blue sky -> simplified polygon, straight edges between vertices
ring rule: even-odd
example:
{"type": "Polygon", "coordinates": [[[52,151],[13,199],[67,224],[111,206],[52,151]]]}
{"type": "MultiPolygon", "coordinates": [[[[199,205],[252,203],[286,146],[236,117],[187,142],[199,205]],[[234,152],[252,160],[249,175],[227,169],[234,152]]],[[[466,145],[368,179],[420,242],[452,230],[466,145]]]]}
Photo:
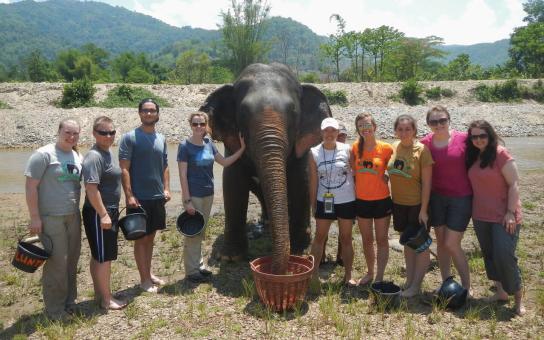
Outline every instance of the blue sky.
{"type": "MultiPolygon", "coordinates": [[[[522,20],[525,15],[521,0],[269,0],[272,16],[290,17],[306,25],[318,34],[327,35],[335,32],[335,23],[328,20],[332,13],[339,14],[347,21],[347,30],[361,31],[365,28],[386,25],[392,26],[409,36],[420,37],[434,35],[444,38],[446,44],[471,44],[483,42],[491,42],[501,39],[508,38],[513,29],[524,24],[522,20]]],[[[219,12],[229,7],[230,0],[98,0],[105,3],[124,7],[131,10],[152,16],[174,26],[188,26],[212,29],[216,29],[220,19],[219,12]]],[[[5,3],[14,2],[13,0],[0,0],[5,3]]]]}

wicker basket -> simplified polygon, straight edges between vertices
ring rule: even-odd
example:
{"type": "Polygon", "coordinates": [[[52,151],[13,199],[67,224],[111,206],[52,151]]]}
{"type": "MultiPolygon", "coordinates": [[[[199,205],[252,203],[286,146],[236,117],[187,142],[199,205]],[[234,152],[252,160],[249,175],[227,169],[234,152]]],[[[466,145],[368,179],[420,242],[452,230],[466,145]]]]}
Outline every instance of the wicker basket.
{"type": "Polygon", "coordinates": [[[314,260],[313,256],[305,257],[290,255],[288,262],[288,274],[284,275],[279,275],[271,274],[271,270],[272,256],[258,258],[250,262],[250,266],[252,271],[257,291],[263,304],[272,309],[279,312],[290,309],[294,306],[296,302],[304,299],[311,277],[314,267],[314,260]]]}

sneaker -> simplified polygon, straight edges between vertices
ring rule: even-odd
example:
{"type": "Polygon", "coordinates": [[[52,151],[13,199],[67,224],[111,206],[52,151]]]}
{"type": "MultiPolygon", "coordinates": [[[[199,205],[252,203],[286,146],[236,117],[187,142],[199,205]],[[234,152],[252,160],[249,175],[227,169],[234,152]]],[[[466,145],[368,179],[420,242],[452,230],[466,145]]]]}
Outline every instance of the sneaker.
{"type": "Polygon", "coordinates": [[[200,270],[199,268],[199,273],[203,275],[204,276],[208,277],[212,275],[212,272],[206,268],[201,268],[200,270]]]}
{"type": "Polygon", "coordinates": [[[196,272],[198,273],[188,275],[187,274],[186,279],[194,283],[202,283],[209,282],[210,278],[209,276],[206,276],[200,273],[200,272],[196,272]]]}

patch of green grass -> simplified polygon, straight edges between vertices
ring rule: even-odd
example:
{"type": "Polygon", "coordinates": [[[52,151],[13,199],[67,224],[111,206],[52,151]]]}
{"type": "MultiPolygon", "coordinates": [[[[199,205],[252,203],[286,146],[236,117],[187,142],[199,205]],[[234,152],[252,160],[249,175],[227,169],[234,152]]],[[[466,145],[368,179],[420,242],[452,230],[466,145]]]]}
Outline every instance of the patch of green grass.
{"type": "Polygon", "coordinates": [[[403,84],[398,94],[399,97],[408,105],[412,106],[422,104],[426,101],[422,98],[423,88],[418,82],[412,79],[404,83],[403,84]]]}
{"type": "Polygon", "coordinates": [[[523,209],[527,210],[532,211],[537,207],[537,204],[535,202],[531,201],[525,201],[521,203],[523,204],[522,205],[523,209]]]}
{"type": "Polygon", "coordinates": [[[97,106],[106,108],[127,107],[133,108],[137,106],[140,101],[145,98],[153,98],[158,103],[160,107],[171,107],[171,106],[166,99],[157,96],[145,88],[122,84],[108,91],[106,99],[98,103],[97,106]]]}
{"type": "Polygon", "coordinates": [[[348,100],[345,91],[340,90],[336,91],[332,91],[327,89],[325,89],[321,92],[326,96],[327,100],[330,105],[338,105],[344,107],[348,106],[348,100]]]}
{"type": "Polygon", "coordinates": [[[141,313],[140,314],[141,310],[134,301],[133,303],[128,304],[126,308],[124,308],[123,312],[125,316],[128,320],[133,320],[137,318],[141,313]]]}
{"type": "Polygon", "coordinates": [[[522,94],[522,88],[515,79],[510,79],[504,82],[491,85],[480,84],[471,90],[476,98],[480,101],[485,102],[516,102],[521,100],[522,94]]]}
{"type": "Polygon", "coordinates": [[[152,321],[152,322],[145,326],[146,327],[133,338],[135,339],[151,339],[153,334],[155,331],[168,325],[168,322],[163,319],[159,318],[152,321]]]}
{"type": "Polygon", "coordinates": [[[14,107],[12,107],[8,104],[0,100],[0,109],[11,109],[14,107]]]}
{"type": "Polygon", "coordinates": [[[542,312],[544,312],[544,288],[539,288],[536,293],[536,300],[537,308],[542,312]]]}
{"type": "Polygon", "coordinates": [[[247,298],[248,300],[252,301],[256,295],[256,291],[255,284],[254,280],[248,277],[242,279],[243,296],[247,298]]]}

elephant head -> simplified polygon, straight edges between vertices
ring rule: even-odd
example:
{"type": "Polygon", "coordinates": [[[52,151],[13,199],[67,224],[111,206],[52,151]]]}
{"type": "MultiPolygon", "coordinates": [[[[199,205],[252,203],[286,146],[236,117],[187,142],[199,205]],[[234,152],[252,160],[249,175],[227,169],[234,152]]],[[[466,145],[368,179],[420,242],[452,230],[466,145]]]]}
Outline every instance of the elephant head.
{"type": "Polygon", "coordinates": [[[239,148],[239,132],[245,139],[247,147],[245,153],[239,161],[255,171],[260,184],[271,228],[273,256],[272,271],[276,273],[285,273],[290,252],[289,215],[288,204],[288,194],[286,165],[290,159],[301,159],[305,157],[310,147],[320,142],[320,122],[331,114],[325,97],[316,87],[309,85],[301,85],[293,74],[286,66],[279,64],[266,65],[262,64],[253,64],[244,69],[233,85],[225,85],[211,93],[200,110],[209,113],[212,138],[223,141],[228,154],[234,152],[239,148]]]}

